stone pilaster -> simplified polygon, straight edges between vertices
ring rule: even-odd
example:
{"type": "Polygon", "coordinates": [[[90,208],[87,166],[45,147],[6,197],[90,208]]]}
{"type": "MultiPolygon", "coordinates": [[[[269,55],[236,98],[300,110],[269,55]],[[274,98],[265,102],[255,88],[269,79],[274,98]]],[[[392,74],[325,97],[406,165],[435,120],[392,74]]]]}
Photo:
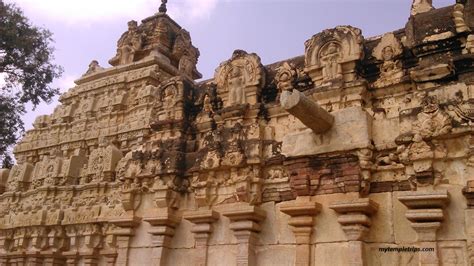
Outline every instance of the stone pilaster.
{"type": "Polygon", "coordinates": [[[430,192],[410,192],[402,194],[398,198],[408,209],[405,216],[411,223],[412,228],[417,232],[417,240],[420,248],[432,248],[435,252],[420,252],[420,265],[439,265],[439,257],[436,240],[437,231],[441,226],[444,216],[443,210],[449,202],[449,195],[447,191],[434,191],[430,192]]]}
{"type": "Polygon", "coordinates": [[[9,254],[10,245],[12,241],[13,234],[11,230],[4,230],[0,231],[0,265],[7,265],[7,264],[9,260],[8,256],[9,254]]]}
{"type": "Polygon", "coordinates": [[[25,263],[29,266],[38,266],[43,265],[43,261],[44,261],[40,253],[41,252],[36,251],[34,252],[28,252],[26,255],[27,258],[26,259],[27,263],[25,263]]]}
{"type": "Polygon", "coordinates": [[[207,265],[208,243],[210,234],[213,232],[213,224],[219,217],[218,213],[212,210],[199,210],[195,211],[190,211],[184,214],[184,218],[194,224],[192,228],[191,227],[191,232],[194,233],[194,237],[196,242],[196,252],[197,256],[194,261],[195,265],[200,266],[207,265]]]}
{"type": "Polygon", "coordinates": [[[116,257],[114,256],[108,256],[108,260],[113,262],[112,266],[113,265],[129,265],[129,257],[130,241],[134,235],[134,228],[139,225],[140,219],[134,216],[132,217],[127,217],[115,219],[109,222],[118,227],[111,232],[115,240],[115,245],[117,249],[117,253],[116,257]]]}
{"type": "Polygon", "coordinates": [[[471,265],[474,265],[474,180],[467,181],[467,186],[463,188],[463,193],[466,198],[467,202],[467,208],[465,211],[466,230],[468,239],[468,260],[471,265]]]}
{"type": "Polygon", "coordinates": [[[250,266],[257,265],[255,250],[255,246],[258,238],[258,234],[261,230],[260,226],[260,222],[264,220],[266,216],[265,212],[258,207],[243,203],[241,204],[237,204],[228,207],[226,211],[222,212],[222,214],[230,219],[230,229],[233,231],[238,243],[237,266],[250,266]]]}
{"type": "Polygon", "coordinates": [[[367,233],[371,225],[371,221],[370,217],[378,211],[378,204],[367,198],[363,198],[350,201],[340,202],[331,205],[330,208],[337,212],[339,215],[338,220],[349,242],[349,256],[350,260],[347,264],[354,266],[367,265],[364,252],[364,241],[367,233]]]}
{"type": "Polygon", "coordinates": [[[152,236],[152,252],[151,265],[161,266],[166,264],[167,258],[169,251],[171,241],[175,233],[175,229],[180,222],[182,218],[172,209],[167,209],[163,210],[160,210],[157,215],[152,216],[144,218],[144,221],[150,223],[152,227],[149,232],[152,236]]]}
{"type": "Polygon", "coordinates": [[[311,242],[310,244],[315,219],[314,218],[321,209],[321,204],[314,202],[304,201],[297,199],[298,200],[282,203],[280,206],[280,211],[290,216],[291,216],[288,223],[291,227],[295,237],[296,243],[296,247],[295,266],[307,266],[311,265],[311,242]]]}

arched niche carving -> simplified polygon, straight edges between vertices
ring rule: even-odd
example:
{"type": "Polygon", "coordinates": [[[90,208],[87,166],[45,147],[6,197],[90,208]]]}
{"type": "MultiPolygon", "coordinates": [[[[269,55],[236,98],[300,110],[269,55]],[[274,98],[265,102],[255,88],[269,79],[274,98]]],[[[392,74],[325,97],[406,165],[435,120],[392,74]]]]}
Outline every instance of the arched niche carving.
{"type": "Polygon", "coordinates": [[[305,70],[317,86],[335,80],[343,80],[347,82],[355,79],[355,63],[363,57],[363,37],[360,29],[349,26],[339,26],[333,29],[328,29],[315,35],[310,39],[305,42],[305,70]]]}
{"type": "Polygon", "coordinates": [[[259,56],[253,53],[249,55],[246,51],[236,50],[233,54],[231,59],[222,63],[216,70],[215,74],[215,78],[217,85],[217,91],[220,97],[223,99],[224,107],[228,107],[245,104],[256,104],[262,87],[265,83],[265,73],[259,56]]]}

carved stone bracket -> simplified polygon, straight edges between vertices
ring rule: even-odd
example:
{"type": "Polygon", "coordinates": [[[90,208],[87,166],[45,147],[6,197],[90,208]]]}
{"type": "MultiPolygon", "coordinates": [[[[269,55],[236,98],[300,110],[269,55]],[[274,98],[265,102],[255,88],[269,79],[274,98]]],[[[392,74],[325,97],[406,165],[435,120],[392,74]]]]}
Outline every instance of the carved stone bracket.
{"type": "Polygon", "coordinates": [[[159,214],[143,218],[143,220],[151,224],[152,228],[148,231],[152,236],[152,258],[151,265],[164,266],[166,262],[169,251],[171,241],[175,233],[175,229],[180,222],[181,218],[174,210],[170,209],[163,210],[159,210],[159,214]]]}
{"type": "Polygon", "coordinates": [[[210,235],[213,231],[213,223],[218,220],[219,214],[212,210],[199,210],[195,211],[190,211],[184,214],[183,218],[189,221],[194,224],[191,230],[194,235],[196,243],[196,247],[198,256],[194,260],[195,264],[204,266],[207,265],[208,243],[210,235]]]}
{"type": "Polygon", "coordinates": [[[371,221],[370,217],[376,213],[379,207],[377,203],[366,198],[345,202],[339,202],[331,205],[330,208],[337,212],[339,214],[338,220],[349,241],[349,247],[350,261],[348,265],[366,265],[363,242],[368,231],[371,225],[371,221]]]}
{"type": "Polygon", "coordinates": [[[242,203],[244,204],[236,204],[231,206],[225,211],[222,214],[230,219],[231,222],[230,227],[237,239],[238,243],[237,266],[252,266],[257,265],[255,250],[255,246],[258,239],[258,234],[261,230],[260,223],[266,218],[266,213],[258,207],[242,203]]]}
{"type": "Polygon", "coordinates": [[[404,204],[408,209],[405,216],[411,223],[412,228],[417,232],[417,240],[422,248],[432,248],[436,251],[431,253],[425,252],[420,253],[420,264],[425,265],[439,265],[439,260],[436,239],[437,230],[441,227],[441,224],[444,219],[444,215],[443,210],[449,202],[449,195],[447,191],[437,191],[433,192],[408,192],[403,194],[398,197],[398,200],[404,204]]]}
{"type": "Polygon", "coordinates": [[[295,265],[311,265],[311,236],[312,236],[315,217],[321,210],[321,205],[316,202],[310,202],[297,199],[298,200],[282,203],[280,206],[280,210],[284,213],[291,216],[288,223],[290,225],[295,236],[297,246],[296,247],[295,265]]]}
{"type": "Polygon", "coordinates": [[[115,219],[108,221],[117,227],[110,232],[115,239],[115,244],[117,248],[117,253],[116,257],[114,256],[110,259],[114,260],[117,265],[128,265],[129,261],[129,257],[130,241],[135,234],[135,229],[140,223],[140,218],[133,216],[129,217],[123,217],[115,219]]]}
{"type": "Polygon", "coordinates": [[[462,193],[463,191],[464,196],[466,197],[467,203],[468,208],[474,208],[474,180],[469,180],[471,181],[468,181],[466,186],[464,187],[462,193]]]}

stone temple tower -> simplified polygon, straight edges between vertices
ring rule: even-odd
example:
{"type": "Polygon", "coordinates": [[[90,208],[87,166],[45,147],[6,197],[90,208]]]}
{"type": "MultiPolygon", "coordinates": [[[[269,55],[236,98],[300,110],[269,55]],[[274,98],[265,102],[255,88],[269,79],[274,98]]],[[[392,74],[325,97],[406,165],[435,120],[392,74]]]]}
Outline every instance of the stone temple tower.
{"type": "Polygon", "coordinates": [[[139,22],[130,20],[106,69],[94,60],[74,87],[60,97],[60,104],[51,115],[39,116],[14,151],[17,162],[13,169],[0,169],[0,265],[342,265],[474,265],[474,4],[472,0],[457,1],[450,6],[434,9],[430,0],[414,0],[409,20],[404,28],[375,37],[365,38],[360,29],[350,26],[340,26],[317,33],[305,42],[303,55],[264,66],[256,54],[238,50],[218,66],[212,79],[197,82],[202,77],[196,68],[199,51],[192,43],[190,34],[166,14],[166,0],[157,13],[139,22]]]}

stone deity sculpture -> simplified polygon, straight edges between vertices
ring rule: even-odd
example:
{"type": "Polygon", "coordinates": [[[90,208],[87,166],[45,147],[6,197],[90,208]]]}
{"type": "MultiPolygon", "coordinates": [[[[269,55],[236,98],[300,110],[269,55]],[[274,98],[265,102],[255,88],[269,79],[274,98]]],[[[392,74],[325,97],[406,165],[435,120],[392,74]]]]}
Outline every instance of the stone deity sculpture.
{"type": "Polygon", "coordinates": [[[242,71],[238,67],[234,67],[231,71],[229,75],[228,85],[229,89],[229,105],[233,105],[244,104],[245,102],[245,97],[244,84],[245,82],[244,77],[242,71]]]}
{"type": "Polygon", "coordinates": [[[142,48],[144,40],[143,35],[138,32],[137,22],[132,20],[133,21],[128,22],[128,31],[122,35],[118,42],[117,55],[109,61],[113,65],[119,65],[128,64],[134,61],[135,54],[138,50],[142,48]]]}
{"type": "Polygon", "coordinates": [[[340,49],[337,44],[333,43],[330,43],[327,47],[322,53],[321,56],[321,60],[323,67],[323,79],[325,80],[329,80],[337,78],[341,76],[342,69],[338,61],[340,56],[339,54],[340,50],[340,49]]]}

